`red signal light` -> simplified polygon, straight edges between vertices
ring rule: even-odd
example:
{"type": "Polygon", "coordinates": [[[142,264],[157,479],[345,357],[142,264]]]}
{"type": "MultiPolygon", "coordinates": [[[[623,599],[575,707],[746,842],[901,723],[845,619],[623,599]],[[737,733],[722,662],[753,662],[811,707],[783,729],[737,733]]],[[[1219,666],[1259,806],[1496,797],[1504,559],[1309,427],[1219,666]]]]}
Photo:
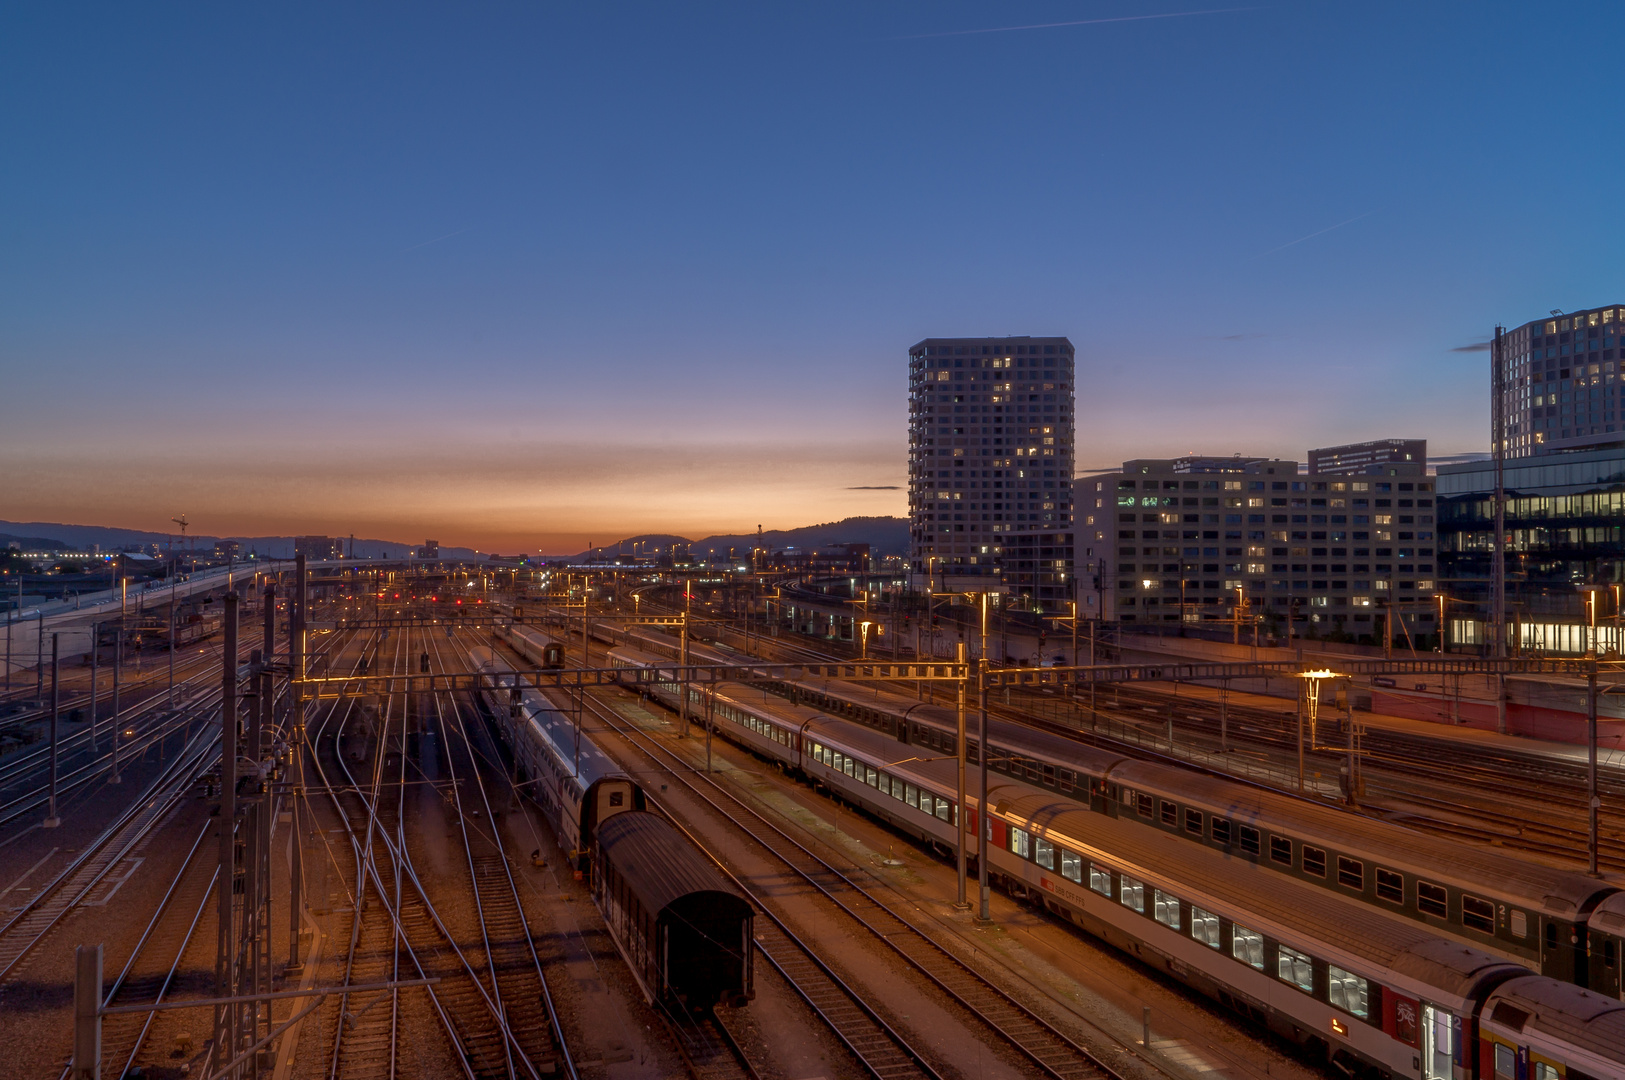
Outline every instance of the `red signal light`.
{"type": "Polygon", "coordinates": [[[459,599],[456,602],[457,606],[461,606],[463,600],[459,599]]]}

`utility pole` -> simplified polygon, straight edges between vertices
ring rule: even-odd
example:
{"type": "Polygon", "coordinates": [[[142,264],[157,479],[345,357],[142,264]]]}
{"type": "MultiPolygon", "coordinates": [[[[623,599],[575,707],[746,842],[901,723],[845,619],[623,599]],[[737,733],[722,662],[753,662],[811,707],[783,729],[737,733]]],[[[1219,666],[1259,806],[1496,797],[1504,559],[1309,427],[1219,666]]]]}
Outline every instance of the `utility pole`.
{"type": "MultiPolygon", "coordinates": [[[[222,660],[222,696],[220,730],[220,777],[218,823],[219,832],[217,892],[218,941],[215,982],[215,998],[232,999],[237,988],[237,927],[235,917],[236,873],[235,840],[236,812],[238,597],[231,590],[224,597],[224,648],[222,660]]],[[[238,1003],[215,1004],[211,1074],[219,1071],[237,1055],[238,1003]]]]}
{"type": "Polygon", "coordinates": [[[1593,659],[1587,678],[1587,752],[1588,852],[1588,873],[1594,877],[1599,877],[1599,822],[1600,800],[1598,793],[1598,739],[1596,663],[1593,659]]]}
{"type": "MultiPolygon", "coordinates": [[[[292,818],[290,885],[290,923],[288,972],[301,972],[303,967],[300,957],[300,919],[303,906],[303,849],[298,802],[303,796],[304,721],[303,710],[303,609],[307,592],[306,556],[298,551],[295,562],[295,591],[288,604],[290,674],[292,681],[290,697],[292,712],[289,718],[288,730],[296,776],[290,799],[292,818]]],[[[274,607],[274,595],[267,600],[274,607]]]]}
{"type": "MultiPolygon", "coordinates": [[[[689,690],[687,674],[688,629],[687,624],[688,612],[686,606],[681,614],[680,633],[679,681],[680,685],[680,738],[686,738],[688,733],[688,696],[689,690]]],[[[686,594],[687,586],[686,582],[684,586],[686,594]]]]}
{"type": "Polygon", "coordinates": [[[42,824],[43,828],[54,828],[60,826],[57,801],[59,733],[59,695],[58,634],[52,633],[51,675],[50,754],[49,789],[48,814],[42,824]]]}
{"type": "Polygon", "coordinates": [[[115,635],[115,649],[112,691],[111,744],[111,773],[108,783],[115,784],[121,783],[119,763],[120,713],[120,696],[122,665],[123,622],[121,617],[115,635]]]}
{"type": "MultiPolygon", "coordinates": [[[[1494,331],[1492,358],[1492,408],[1494,476],[1495,480],[1494,511],[1495,534],[1492,549],[1491,585],[1494,656],[1498,659],[1506,659],[1505,560],[1505,446],[1506,426],[1504,330],[1499,324],[1494,331]]],[[[1497,732],[1503,734],[1507,731],[1505,672],[1498,672],[1496,676],[1497,697],[1496,710],[1497,732]]]]}
{"type": "Polygon", "coordinates": [[[176,618],[176,580],[178,568],[178,562],[172,556],[171,581],[171,602],[169,606],[169,646],[167,708],[174,709],[174,689],[177,623],[176,618]]]}
{"type": "Polygon", "coordinates": [[[70,1080],[101,1080],[101,1049],[103,965],[103,946],[99,944],[75,946],[76,971],[74,989],[74,1038],[70,1080]]]}
{"type": "Polygon", "coordinates": [[[99,623],[92,623],[92,670],[90,692],[90,730],[93,755],[99,751],[97,735],[97,711],[98,701],[97,697],[99,666],[99,623]]]}
{"type": "Polygon", "coordinates": [[[966,894],[966,829],[969,815],[966,800],[966,771],[967,765],[966,718],[968,671],[966,644],[962,641],[957,645],[956,662],[964,669],[957,681],[957,695],[956,726],[957,748],[956,756],[957,798],[956,818],[957,836],[956,879],[957,889],[956,910],[969,910],[966,894]]]}
{"type": "Polygon", "coordinates": [[[987,819],[989,755],[988,686],[988,659],[985,654],[978,661],[979,728],[978,768],[979,772],[979,795],[977,812],[978,850],[979,918],[983,924],[991,922],[988,858],[989,823],[987,819]]]}

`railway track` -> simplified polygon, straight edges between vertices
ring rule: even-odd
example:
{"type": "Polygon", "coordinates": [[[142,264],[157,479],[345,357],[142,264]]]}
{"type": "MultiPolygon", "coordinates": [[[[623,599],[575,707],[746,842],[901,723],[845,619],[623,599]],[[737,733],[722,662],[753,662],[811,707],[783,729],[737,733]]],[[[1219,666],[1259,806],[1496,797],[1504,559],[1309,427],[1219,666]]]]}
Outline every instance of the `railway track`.
{"type": "Polygon", "coordinates": [[[218,753],[218,731],[205,727],[193,735],[183,750],[103,832],[0,927],[0,985],[17,974],[27,957],[136,845],[161,823],[175,803],[182,798],[218,753]]]}
{"type": "MultiPolygon", "coordinates": [[[[563,1068],[545,1072],[527,1057],[527,1048],[493,991],[488,976],[495,964],[465,952],[446,916],[436,908],[429,889],[412,865],[401,801],[408,755],[399,751],[399,766],[393,781],[384,776],[386,736],[391,724],[400,731],[397,742],[404,752],[408,702],[391,697],[385,703],[383,724],[370,751],[374,766],[366,783],[359,782],[344,759],[345,725],[352,721],[353,708],[346,708],[330,738],[323,740],[335,709],[313,742],[332,746],[335,785],[316,754],[312,756],[314,770],[348,839],[358,882],[349,892],[361,901],[352,905],[351,948],[345,959],[346,985],[365,982],[356,971],[378,972],[378,959],[393,952],[400,977],[438,978],[438,983],[425,988],[431,1012],[438,1019],[468,1080],[541,1080],[544,1075],[576,1076],[566,1053],[556,1055],[563,1068]],[[383,947],[386,937],[395,943],[392,951],[383,947]],[[357,951],[365,960],[359,969],[356,964],[357,951]]],[[[341,1003],[340,1010],[329,1010],[324,1024],[332,1044],[331,1075],[370,1075],[372,1067],[361,1059],[400,1060],[400,1023],[391,1022],[388,1048],[380,1050],[376,1021],[359,1022],[362,1014],[341,1003]]],[[[396,1009],[400,991],[389,991],[390,1006],[369,1002],[365,1014],[396,1009]]],[[[395,667],[400,666],[408,635],[402,634],[396,645],[395,667]]]]}
{"type": "MultiPolygon", "coordinates": [[[[495,829],[495,821],[479,761],[493,756],[477,752],[457,702],[439,691],[431,697],[451,782],[449,789],[462,840],[487,968],[491,996],[517,1038],[521,1054],[544,1074],[551,1074],[562,1066],[569,1075],[574,1073],[553,999],[531,937],[522,899],[495,829]],[[469,809],[474,811],[471,829],[469,809]]],[[[447,670],[437,642],[433,648],[435,661],[442,670],[447,670]]]]}
{"type": "MultiPolygon", "coordinates": [[[[1044,1075],[1056,1078],[1118,1077],[1115,1070],[933,938],[898,909],[808,848],[750,806],[610,709],[588,697],[594,715],[706,805],[722,820],[730,823],[754,845],[811,886],[860,929],[915,970],[997,1038],[1009,1045],[1044,1075]]],[[[758,922],[758,944],[793,985],[818,987],[826,1000],[812,1003],[826,1019],[841,1003],[838,996],[827,993],[810,968],[829,969],[804,945],[799,958],[772,939],[774,930],[788,937],[790,932],[772,911],[774,905],[741,881],[740,885],[769,917],[773,926],[766,935],[758,922]]],[[[839,1032],[850,1017],[842,1016],[831,1025],[839,1032]]],[[[865,1048],[853,1048],[866,1063],[872,1061],[865,1048]]],[[[910,1050],[922,1070],[931,1067],[910,1050]]],[[[870,1065],[876,1076],[890,1074],[870,1065]]]]}
{"type": "MultiPolygon", "coordinates": [[[[162,1003],[174,984],[189,950],[196,944],[201,948],[213,942],[198,941],[196,931],[205,918],[218,876],[218,863],[212,863],[202,843],[211,833],[211,824],[204,825],[119,974],[107,990],[104,1003],[112,1007],[135,1003],[162,1003]]],[[[114,1014],[103,1018],[102,1049],[104,1075],[122,1077],[133,1074],[158,1014],[154,1012],[114,1014]]],[[[61,1073],[62,1080],[69,1080],[71,1063],[61,1073]]]]}

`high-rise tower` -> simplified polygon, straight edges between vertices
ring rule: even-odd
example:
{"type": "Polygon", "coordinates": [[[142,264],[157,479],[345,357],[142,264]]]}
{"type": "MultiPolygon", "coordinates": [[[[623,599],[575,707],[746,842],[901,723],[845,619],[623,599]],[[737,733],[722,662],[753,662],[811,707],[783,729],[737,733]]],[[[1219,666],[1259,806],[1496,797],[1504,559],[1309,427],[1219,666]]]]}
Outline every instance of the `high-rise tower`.
{"type": "Polygon", "coordinates": [[[910,472],[911,570],[918,583],[940,589],[996,589],[1028,598],[1041,610],[1058,610],[1073,597],[1074,348],[1066,337],[1007,337],[999,338],[927,338],[910,349],[910,472]]]}

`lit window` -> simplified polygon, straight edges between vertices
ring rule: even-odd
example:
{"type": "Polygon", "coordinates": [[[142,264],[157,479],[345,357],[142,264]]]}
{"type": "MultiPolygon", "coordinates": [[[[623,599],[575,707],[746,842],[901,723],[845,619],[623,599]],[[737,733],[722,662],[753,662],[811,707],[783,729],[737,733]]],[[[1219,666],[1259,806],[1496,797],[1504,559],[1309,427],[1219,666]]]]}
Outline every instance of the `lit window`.
{"type": "Polygon", "coordinates": [[[1082,861],[1078,854],[1062,849],[1061,856],[1061,872],[1064,877],[1076,883],[1081,883],[1082,861]]]}
{"type": "Polygon", "coordinates": [[[1023,830],[1012,827],[1010,831],[1010,851],[1024,858],[1031,857],[1031,836],[1023,830]]]}
{"type": "Polygon", "coordinates": [[[1218,916],[1193,905],[1191,909],[1191,936],[1196,940],[1216,949],[1220,947],[1220,920],[1218,916]]]}
{"type": "Polygon", "coordinates": [[[1091,890],[1109,898],[1112,894],[1111,872],[1103,867],[1091,863],[1089,870],[1089,886],[1091,890]]]}
{"type": "Polygon", "coordinates": [[[1177,931],[1180,927],[1180,906],[1177,898],[1160,890],[1154,890],[1154,916],[1156,921],[1177,931]]]}
{"type": "Polygon", "coordinates": [[[1310,956],[1284,946],[1278,946],[1278,978],[1295,986],[1306,993],[1313,993],[1313,964],[1310,956]]]}
{"type": "Polygon", "coordinates": [[[1040,838],[1036,838],[1034,848],[1034,861],[1046,869],[1054,869],[1054,848],[1050,841],[1040,838]]]}
{"type": "Polygon", "coordinates": [[[1328,965],[1328,988],[1329,1000],[1332,1005],[1342,1009],[1361,1019],[1368,1019],[1367,990],[1367,981],[1334,965],[1328,965]]]}
{"type": "Polygon", "coordinates": [[[1264,940],[1262,934],[1235,924],[1232,935],[1232,953],[1235,958],[1259,970],[1264,969],[1264,940]]]}
{"type": "Polygon", "coordinates": [[[1141,913],[1145,912],[1144,895],[1145,884],[1123,874],[1120,879],[1119,900],[1123,905],[1141,913]]]}

